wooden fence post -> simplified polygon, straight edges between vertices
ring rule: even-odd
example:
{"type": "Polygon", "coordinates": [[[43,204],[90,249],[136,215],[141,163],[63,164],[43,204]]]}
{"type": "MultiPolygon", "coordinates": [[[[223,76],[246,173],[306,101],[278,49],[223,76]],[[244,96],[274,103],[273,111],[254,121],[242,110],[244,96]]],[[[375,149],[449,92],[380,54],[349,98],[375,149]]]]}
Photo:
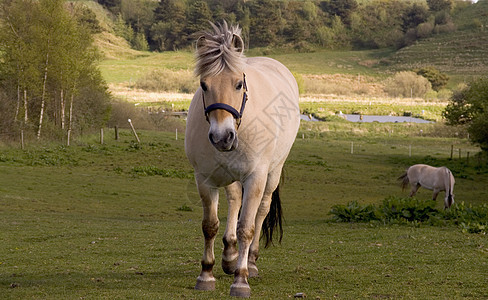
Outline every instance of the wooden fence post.
{"type": "Polygon", "coordinates": [[[104,135],[103,128],[101,128],[100,131],[100,144],[102,144],[103,146],[104,142],[104,135]]]}
{"type": "Polygon", "coordinates": [[[450,159],[452,160],[453,158],[453,149],[454,145],[451,145],[450,159]]]}
{"type": "Polygon", "coordinates": [[[469,164],[469,159],[470,153],[468,150],[466,157],[466,162],[468,166],[469,164]]]}
{"type": "Polygon", "coordinates": [[[114,128],[115,132],[115,140],[118,141],[119,139],[119,133],[117,124],[114,128]]]}
{"type": "Polygon", "coordinates": [[[131,121],[131,119],[128,119],[128,121],[129,123],[133,133],[138,143],[140,143],[140,140],[131,121]]]}
{"type": "Polygon", "coordinates": [[[70,128],[67,132],[67,146],[70,146],[70,138],[71,134],[71,130],[70,128]]]}

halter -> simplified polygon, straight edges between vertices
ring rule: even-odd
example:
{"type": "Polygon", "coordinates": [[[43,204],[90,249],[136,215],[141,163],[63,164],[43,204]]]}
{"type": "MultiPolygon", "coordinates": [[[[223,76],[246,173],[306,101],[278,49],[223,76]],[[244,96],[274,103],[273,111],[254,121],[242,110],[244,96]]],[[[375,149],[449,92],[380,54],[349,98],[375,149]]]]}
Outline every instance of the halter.
{"type": "Polygon", "coordinates": [[[244,91],[241,106],[240,111],[238,111],[233,107],[227,104],[223,103],[216,103],[212,104],[207,107],[206,106],[204,97],[204,93],[202,93],[202,96],[204,111],[207,122],[209,122],[209,118],[208,117],[210,112],[214,110],[221,109],[222,109],[232,114],[235,120],[236,120],[237,128],[239,128],[245,107],[245,105],[248,99],[247,93],[248,91],[245,76],[245,74],[243,74],[243,85],[244,91]]]}

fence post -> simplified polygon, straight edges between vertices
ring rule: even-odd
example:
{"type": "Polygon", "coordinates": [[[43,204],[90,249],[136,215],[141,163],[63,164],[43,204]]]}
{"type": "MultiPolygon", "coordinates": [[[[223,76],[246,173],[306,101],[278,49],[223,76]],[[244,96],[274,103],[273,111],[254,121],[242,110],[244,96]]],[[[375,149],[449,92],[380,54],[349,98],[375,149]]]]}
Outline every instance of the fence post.
{"type": "Polygon", "coordinates": [[[71,134],[71,130],[70,128],[67,132],[67,146],[70,146],[70,138],[71,134]]]}
{"type": "Polygon", "coordinates": [[[450,159],[452,160],[453,158],[453,149],[454,145],[451,145],[450,159]]]}
{"type": "Polygon", "coordinates": [[[468,166],[469,164],[469,159],[470,153],[468,150],[466,157],[466,162],[468,166]]]}
{"type": "Polygon", "coordinates": [[[461,159],[461,148],[458,149],[459,155],[459,159],[461,159]]]}
{"type": "Polygon", "coordinates": [[[351,154],[355,153],[354,152],[354,142],[351,142],[351,154]]]}
{"type": "Polygon", "coordinates": [[[103,128],[101,128],[100,131],[100,144],[102,144],[103,146],[104,142],[104,135],[103,128]]]}
{"type": "Polygon", "coordinates": [[[176,127],[175,134],[175,139],[178,140],[178,130],[176,127]]]}
{"type": "Polygon", "coordinates": [[[117,141],[119,140],[119,136],[118,127],[116,124],[114,128],[115,134],[115,140],[117,141]]]}
{"type": "Polygon", "coordinates": [[[131,121],[131,119],[128,119],[128,121],[132,130],[133,133],[138,143],[140,143],[140,140],[137,134],[131,121]]]}
{"type": "Polygon", "coordinates": [[[409,157],[411,157],[411,145],[409,145],[409,157]]]}

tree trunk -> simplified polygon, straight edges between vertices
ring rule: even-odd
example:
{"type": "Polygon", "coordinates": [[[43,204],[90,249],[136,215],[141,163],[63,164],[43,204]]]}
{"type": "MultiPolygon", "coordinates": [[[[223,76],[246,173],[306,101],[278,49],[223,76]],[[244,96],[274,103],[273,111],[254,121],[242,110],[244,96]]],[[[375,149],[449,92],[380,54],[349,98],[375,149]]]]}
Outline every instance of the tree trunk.
{"type": "Polygon", "coordinates": [[[61,129],[65,129],[65,107],[64,94],[64,90],[65,89],[61,88],[60,95],[60,106],[61,114],[60,112],[61,124],[61,129]]]}
{"type": "Polygon", "coordinates": [[[27,91],[28,90],[24,89],[24,104],[23,102],[24,106],[24,123],[26,124],[28,121],[28,113],[27,96],[27,91]]]}
{"type": "Polygon", "coordinates": [[[68,130],[71,130],[72,128],[72,123],[73,117],[72,119],[73,110],[74,94],[74,92],[71,96],[70,106],[69,111],[69,119],[68,130]]]}
{"type": "Polygon", "coordinates": [[[44,73],[44,77],[42,94],[41,101],[41,107],[39,119],[39,125],[37,135],[37,139],[40,139],[42,126],[43,119],[46,99],[46,85],[48,77],[48,73],[49,53],[49,41],[48,39],[48,44],[46,56],[46,61],[44,73]]]}
{"type": "Polygon", "coordinates": [[[14,122],[17,122],[18,118],[18,114],[19,114],[21,98],[20,91],[20,86],[18,83],[17,90],[17,103],[15,113],[14,122]]]}

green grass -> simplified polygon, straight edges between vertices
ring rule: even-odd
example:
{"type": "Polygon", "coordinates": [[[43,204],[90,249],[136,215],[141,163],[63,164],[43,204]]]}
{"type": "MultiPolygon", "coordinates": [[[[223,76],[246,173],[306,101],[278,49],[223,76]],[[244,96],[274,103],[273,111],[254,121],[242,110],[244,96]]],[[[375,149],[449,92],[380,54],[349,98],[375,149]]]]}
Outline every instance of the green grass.
{"type": "MultiPolygon", "coordinates": [[[[129,131],[122,130],[119,142],[106,139],[106,145],[98,145],[96,136],[88,136],[68,147],[52,144],[39,145],[27,144],[27,150],[21,151],[14,145],[0,145],[0,293],[4,299],[40,298],[45,299],[157,298],[162,299],[218,299],[227,297],[232,278],[220,269],[221,241],[226,213],[226,203],[222,199],[219,214],[222,224],[216,244],[216,264],[217,290],[213,292],[199,292],[192,289],[200,268],[203,239],[200,228],[202,211],[191,174],[191,168],[184,155],[182,135],[177,141],[172,133],[141,131],[142,144],[135,144],[129,131]]],[[[262,299],[284,299],[302,291],[309,298],[445,298],[487,298],[486,276],[488,244],[485,236],[464,233],[456,227],[434,227],[421,224],[417,227],[330,223],[328,214],[333,205],[346,203],[355,200],[362,204],[377,204],[390,195],[404,196],[396,180],[408,165],[419,162],[449,166],[456,176],[455,199],[476,205],[484,203],[488,195],[484,184],[488,179],[487,167],[478,169],[474,159],[468,167],[463,159],[449,160],[450,145],[474,152],[474,148],[462,140],[449,138],[409,137],[402,134],[374,133],[362,135],[333,129],[314,136],[303,126],[306,139],[297,139],[285,168],[286,177],[282,192],[285,220],[285,236],[282,245],[263,250],[258,263],[262,277],[250,280],[253,298],[262,299]],[[352,141],[355,148],[354,154],[349,153],[352,141]],[[412,157],[407,155],[412,144],[412,157]]],[[[432,192],[420,189],[419,199],[429,199],[432,192]]]]}
{"type": "Polygon", "coordinates": [[[193,53],[186,51],[177,51],[175,52],[167,52],[159,53],[141,52],[136,58],[103,60],[100,64],[100,69],[105,80],[109,83],[114,83],[131,82],[133,83],[151,71],[156,70],[168,69],[173,70],[182,70],[193,69],[193,53]]]}

